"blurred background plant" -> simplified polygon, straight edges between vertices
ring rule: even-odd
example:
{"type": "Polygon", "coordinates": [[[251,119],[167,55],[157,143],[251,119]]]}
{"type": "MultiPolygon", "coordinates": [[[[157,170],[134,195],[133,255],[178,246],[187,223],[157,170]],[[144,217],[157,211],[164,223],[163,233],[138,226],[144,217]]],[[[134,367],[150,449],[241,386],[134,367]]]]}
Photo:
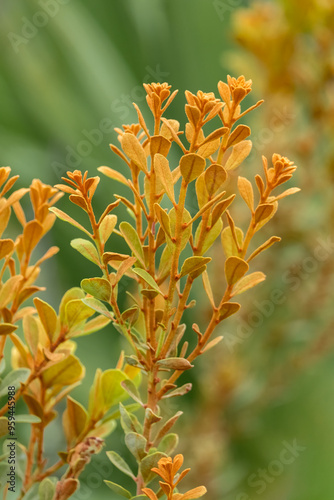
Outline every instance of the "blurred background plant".
{"type": "MultiPolygon", "coordinates": [[[[251,124],[253,149],[245,167],[255,172],[263,154],[270,156],[275,150],[289,157],[299,166],[296,184],[303,192],[282,205],[269,234],[284,234],[285,238],[262,263],[264,273],[270,267],[272,279],[258,289],[256,302],[250,296],[243,298],[243,315],[224,328],[225,344],[215,350],[214,376],[209,377],[205,359],[201,360],[188,401],[188,413],[201,403],[192,450],[193,460],[187,463],[197,475],[198,484],[207,484],[211,499],[244,500],[260,497],[270,500],[284,497],[307,500],[334,497],[334,480],[331,470],[333,458],[333,404],[332,289],[333,142],[333,6],[331,1],[311,0],[305,2],[274,0],[254,4],[235,0],[204,2],[200,0],[150,0],[118,2],[78,0],[19,0],[15,3],[3,0],[1,7],[0,87],[2,99],[0,126],[1,164],[11,166],[20,176],[18,187],[29,186],[34,176],[49,184],[57,184],[65,171],[77,168],[96,176],[96,167],[106,165],[124,172],[121,162],[109,152],[108,143],[115,140],[114,127],[137,120],[131,103],[145,101],[144,82],[165,81],[182,90],[212,89],[228,73],[252,78],[256,97],[265,97],[265,103],[254,114],[251,124]],[[280,455],[284,441],[291,443],[295,440],[306,449],[290,464],[280,468],[269,467],[280,455]],[[260,488],[258,469],[269,470],[260,488]]],[[[63,224],[58,224],[45,237],[46,245],[62,247],[56,257],[46,263],[49,283],[44,299],[55,307],[66,290],[95,272],[92,264],[83,265],[69,244],[73,232],[63,224]]],[[[76,353],[87,368],[85,383],[74,390],[74,397],[84,403],[97,366],[104,370],[116,364],[121,341],[106,328],[102,333],[81,339],[76,353]]],[[[105,461],[90,464],[85,472],[81,494],[74,498],[111,498],[101,482],[110,475],[110,465],[105,461]]],[[[184,125],[183,98],[173,102],[173,116],[184,125]]],[[[110,183],[102,182],[100,192],[100,210],[110,196],[110,183]]],[[[111,449],[124,446],[116,429],[109,441],[111,449]]],[[[57,434],[47,435],[50,457],[57,448],[57,434]]],[[[194,437],[194,427],[181,428],[181,418],[178,431],[194,437]]],[[[216,278],[218,287],[221,273],[218,254],[216,278]]],[[[65,211],[69,203],[63,199],[58,205],[65,211]]]]}

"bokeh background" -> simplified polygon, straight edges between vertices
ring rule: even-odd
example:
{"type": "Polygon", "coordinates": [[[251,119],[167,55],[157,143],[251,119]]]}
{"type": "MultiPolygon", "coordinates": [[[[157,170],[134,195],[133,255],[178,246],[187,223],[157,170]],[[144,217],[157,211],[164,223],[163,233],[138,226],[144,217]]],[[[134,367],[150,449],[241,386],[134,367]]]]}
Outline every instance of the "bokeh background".
{"type": "MultiPolygon", "coordinates": [[[[258,268],[269,274],[266,282],[242,300],[243,311],[220,329],[226,340],[197,363],[196,371],[187,375],[194,389],[187,397],[173,402],[172,410],[186,410],[178,429],[181,439],[179,451],[185,453],[187,465],[193,468],[188,485],[206,484],[210,500],[280,500],[332,500],[334,496],[334,360],[333,273],[334,75],[334,8],[332,0],[271,0],[251,3],[238,0],[132,0],[118,1],[63,0],[1,0],[0,96],[0,162],[20,175],[21,186],[29,185],[36,176],[46,183],[56,184],[67,170],[80,169],[96,176],[96,168],[102,165],[125,169],[107,146],[117,138],[113,128],[137,120],[131,103],[135,101],[145,109],[143,82],[167,81],[180,91],[167,116],[185,124],[183,90],[216,91],[218,80],[241,74],[253,79],[252,101],[262,98],[266,101],[247,121],[252,126],[253,152],[244,165],[248,175],[260,171],[262,154],[282,153],[300,165],[295,182],[303,191],[281,203],[276,220],[266,232],[284,237],[258,264],[258,268]],[[282,463],[282,451],[295,445],[290,463],[282,463]]],[[[58,220],[44,245],[58,245],[62,250],[45,268],[39,283],[48,286],[43,297],[56,308],[63,293],[85,277],[94,276],[95,270],[69,246],[70,239],[80,236],[58,220]]],[[[95,369],[113,367],[122,344],[113,327],[79,340],[77,353],[87,368],[86,380],[73,396],[86,404],[95,369]]],[[[83,475],[82,490],[72,498],[113,499],[115,495],[102,484],[102,479],[123,480],[101,454],[83,475]]],[[[104,179],[98,190],[97,212],[113,200],[113,184],[104,179]]],[[[61,430],[54,427],[46,445],[51,461],[59,447],[61,430]]],[[[221,249],[219,242],[213,250],[215,286],[218,291],[222,274],[219,256],[221,249]]],[[[122,431],[117,431],[108,438],[106,449],[124,450],[122,431]]],[[[199,323],[205,318],[206,305],[200,288],[196,292],[200,308],[199,323]]],[[[58,206],[64,210],[70,206],[64,198],[58,206]]],[[[113,240],[114,250],[119,250],[120,241],[113,240]]]]}

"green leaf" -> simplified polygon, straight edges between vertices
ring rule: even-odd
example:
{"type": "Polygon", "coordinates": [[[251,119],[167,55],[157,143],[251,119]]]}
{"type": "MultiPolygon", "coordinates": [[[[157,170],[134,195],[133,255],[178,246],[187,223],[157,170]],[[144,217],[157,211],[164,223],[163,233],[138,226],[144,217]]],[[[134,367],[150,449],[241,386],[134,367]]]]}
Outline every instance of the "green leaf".
{"type": "Polygon", "coordinates": [[[24,383],[27,379],[30,373],[30,370],[26,368],[19,368],[17,369],[12,371],[8,373],[5,377],[0,383],[0,397],[1,397],[7,394],[8,390],[8,386],[15,386],[16,389],[19,388],[20,383],[24,383]]]}
{"type": "Polygon", "coordinates": [[[53,213],[60,219],[72,225],[80,230],[84,232],[89,236],[91,237],[90,233],[78,222],[64,212],[59,209],[55,207],[51,207],[50,209],[49,207],[49,211],[53,213]]]}
{"type": "Polygon", "coordinates": [[[100,267],[100,263],[99,256],[95,247],[94,244],[87,240],[80,238],[76,238],[78,239],[75,239],[70,242],[71,246],[84,256],[86,258],[100,267]]]}
{"type": "Polygon", "coordinates": [[[142,427],[138,420],[136,416],[130,412],[120,403],[119,405],[121,422],[122,427],[125,433],[132,432],[141,433],[142,431],[142,427]]]}
{"type": "Polygon", "coordinates": [[[50,478],[46,477],[42,481],[39,486],[38,490],[39,500],[52,500],[54,496],[55,492],[55,485],[50,478]]]}
{"type": "Polygon", "coordinates": [[[83,279],[80,284],[82,289],[87,293],[91,295],[95,298],[104,301],[109,302],[111,294],[111,287],[109,282],[104,278],[95,277],[97,278],[93,278],[83,279]]]}
{"type": "Polygon", "coordinates": [[[143,405],[142,401],[141,400],[140,395],[134,383],[129,379],[125,379],[125,380],[121,382],[121,385],[125,390],[132,398],[133,399],[140,404],[143,405]]]}
{"type": "Polygon", "coordinates": [[[169,456],[173,453],[177,446],[179,441],[178,435],[174,433],[170,433],[163,437],[159,446],[159,451],[166,453],[167,456],[169,456]]]}
{"type": "Polygon", "coordinates": [[[146,271],[140,268],[135,268],[134,267],[133,272],[139,276],[154,290],[158,293],[162,295],[163,295],[157,284],[151,275],[146,271]]]}
{"type": "Polygon", "coordinates": [[[28,414],[24,415],[23,414],[21,415],[16,415],[15,418],[15,422],[18,423],[23,423],[36,424],[41,422],[41,419],[35,415],[28,414]]]}
{"type": "Polygon", "coordinates": [[[161,458],[166,457],[166,454],[161,452],[156,452],[154,453],[146,456],[141,462],[140,467],[140,471],[144,480],[145,484],[148,484],[155,477],[155,473],[151,471],[152,468],[157,467],[158,463],[158,462],[161,458]]]}
{"type": "Polygon", "coordinates": [[[141,460],[148,454],[145,450],[147,444],[147,440],[141,435],[137,433],[133,432],[130,432],[126,434],[125,439],[125,443],[127,447],[134,457],[136,458],[137,462],[141,462],[141,460]]]}
{"type": "Polygon", "coordinates": [[[81,299],[76,299],[68,302],[65,309],[66,313],[66,323],[70,329],[78,325],[82,322],[86,320],[94,314],[95,314],[95,310],[90,307],[84,303],[81,299]]]}
{"type": "Polygon", "coordinates": [[[108,451],[106,453],[109,459],[115,467],[122,471],[122,472],[130,477],[135,481],[135,477],[133,473],[128,465],[120,455],[119,455],[114,451],[108,451]]]}
{"type": "Polygon", "coordinates": [[[8,435],[8,421],[7,417],[0,417],[0,438],[4,436],[8,435]]]}
{"type": "Polygon", "coordinates": [[[142,265],[145,265],[145,262],[143,250],[139,237],[135,229],[129,223],[124,221],[120,225],[120,230],[125,240],[129,247],[132,251],[134,255],[142,265]]]}
{"type": "Polygon", "coordinates": [[[108,480],[104,480],[105,484],[113,491],[117,494],[126,498],[130,499],[132,498],[132,494],[127,490],[121,486],[108,480]]]}
{"type": "Polygon", "coordinates": [[[196,271],[201,268],[213,259],[206,257],[198,256],[194,256],[186,259],[183,264],[181,270],[180,277],[182,277],[195,271],[196,271]]]}

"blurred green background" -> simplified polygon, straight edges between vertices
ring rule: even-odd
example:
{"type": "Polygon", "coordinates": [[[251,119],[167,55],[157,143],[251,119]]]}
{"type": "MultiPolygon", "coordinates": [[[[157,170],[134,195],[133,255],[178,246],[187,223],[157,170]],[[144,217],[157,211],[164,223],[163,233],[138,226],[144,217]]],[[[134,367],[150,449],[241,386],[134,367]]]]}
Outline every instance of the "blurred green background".
{"type": "MultiPolygon", "coordinates": [[[[330,500],[334,499],[333,452],[334,437],[333,318],[332,248],[325,260],[310,264],[319,241],[331,241],[333,206],[333,156],[331,143],[333,124],[328,112],[333,108],[333,49],[327,50],[329,31],[334,29],[331,2],[306,1],[302,13],[298,2],[270,1],[257,5],[254,16],[242,17],[243,8],[252,6],[240,0],[135,0],[94,2],[87,0],[1,0],[0,92],[2,105],[0,121],[0,164],[11,166],[14,174],[20,174],[20,184],[25,187],[37,176],[45,183],[56,184],[67,170],[80,169],[96,176],[96,168],[104,164],[123,171],[124,167],[110,151],[108,144],[117,140],[112,128],[137,120],[131,104],[134,100],[145,110],[144,82],[167,81],[180,91],[167,115],[185,124],[183,91],[216,91],[218,81],[232,75],[244,74],[254,82],[253,100],[265,97],[266,103],[251,118],[255,148],[245,167],[252,173],[259,172],[262,154],[282,153],[300,164],[296,183],[304,190],[293,199],[285,200],[276,222],[268,231],[268,236],[276,231],[284,240],[259,266],[270,274],[265,284],[258,289],[255,304],[254,294],[243,299],[244,313],[221,329],[229,340],[250,323],[250,314],[259,310],[274,289],[281,290],[285,300],[269,314],[260,312],[260,319],[242,342],[225,343],[198,363],[197,373],[187,375],[194,385],[194,391],[184,400],[173,402],[173,409],[186,409],[179,431],[181,438],[180,451],[185,452],[187,466],[193,467],[190,485],[206,484],[210,500],[288,499],[295,500],[330,500]],[[287,443],[295,441],[304,449],[293,462],[281,468],[276,462],[287,443]],[[269,476],[256,486],[260,469],[269,469],[269,476]],[[319,96],[319,106],[314,110],[309,102],[319,96]]],[[[96,271],[69,246],[71,238],[80,236],[58,220],[44,245],[59,245],[61,252],[46,265],[40,283],[48,286],[43,298],[56,307],[64,292],[96,271]]],[[[121,346],[117,333],[111,328],[80,340],[77,353],[87,368],[86,380],[74,396],[86,404],[95,369],[114,366],[121,346]]],[[[117,481],[118,476],[101,454],[84,474],[82,490],[72,498],[115,498],[101,483],[101,477],[117,481]]],[[[98,212],[113,200],[113,184],[104,178],[99,187],[97,205],[98,212]]],[[[115,432],[108,440],[106,449],[124,450],[122,432],[115,432]]],[[[58,448],[60,431],[54,428],[48,437],[48,452],[52,457],[58,448]]],[[[216,289],[219,289],[219,245],[216,249],[216,289]]],[[[205,309],[200,288],[197,292],[202,314],[205,309]]],[[[64,198],[57,206],[65,210],[70,206],[64,198]]]]}

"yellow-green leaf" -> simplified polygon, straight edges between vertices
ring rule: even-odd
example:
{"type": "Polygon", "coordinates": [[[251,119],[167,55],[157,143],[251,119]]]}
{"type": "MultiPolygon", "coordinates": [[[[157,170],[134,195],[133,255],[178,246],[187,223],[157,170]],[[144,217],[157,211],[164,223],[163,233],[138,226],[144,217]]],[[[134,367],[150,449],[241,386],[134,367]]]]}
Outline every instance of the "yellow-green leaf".
{"type": "Polygon", "coordinates": [[[129,223],[124,221],[120,225],[120,230],[125,240],[129,247],[132,251],[134,255],[142,265],[145,265],[144,260],[144,255],[142,245],[140,241],[139,237],[135,229],[129,223]]]}
{"type": "Polygon", "coordinates": [[[124,497],[128,499],[130,499],[132,498],[132,494],[127,490],[121,486],[108,480],[104,480],[105,484],[114,492],[119,495],[124,497]]]}
{"type": "Polygon", "coordinates": [[[47,303],[39,298],[35,298],[34,303],[38,313],[39,317],[47,335],[51,342],[55,340],[55,336],[57,328],[57,315],[55,310],[47,303]]]}
{"type": "Polygon", "coordinates": [[[140,268],[135,268],[134,267],[133,272],[139,276],[154,290],[158,293],[162,295],[163,295],[157,284],[151,275],[146,271],[140,268]]]}
{"type": "Polygon", "coordinates": [[[95,310],[88,306],[80,299],[76,299],[68,302],[65,307],[66,315],[66,322],[69,328],[70,329],[74,327],[90,317],[95,313],[95,310]]]}
{"type": "Polygon", "coordinates": [[[97,299],[104,301],[109,302],[111,294],[111,287],[109,282],[105,278],[101,278],[97,277],[98,278],[93,278],[83,279],[80,284],[82,289],[87,293],[91,295],[97,299]]]}
{"type": "Polygon", "coordinates": [[[54,364],[46,369],[42,372],[42,376],[43,384],[47,387],[57,386],[61,387],[70,385],[80,380],[84,377],[85,371],[85,367],[81,363],[78,358],[71,354],[69,356],[59,362],[54,364]]]}
{"type": "Polygon", "coordinates": [[[70,242],[71,246],[84,256],[86,258],[100,267],[100,262],[98,254],[96,248],[93,243],[87,240],[80,238],[76,238],[78,239],[75,239],[70,242]]]}

